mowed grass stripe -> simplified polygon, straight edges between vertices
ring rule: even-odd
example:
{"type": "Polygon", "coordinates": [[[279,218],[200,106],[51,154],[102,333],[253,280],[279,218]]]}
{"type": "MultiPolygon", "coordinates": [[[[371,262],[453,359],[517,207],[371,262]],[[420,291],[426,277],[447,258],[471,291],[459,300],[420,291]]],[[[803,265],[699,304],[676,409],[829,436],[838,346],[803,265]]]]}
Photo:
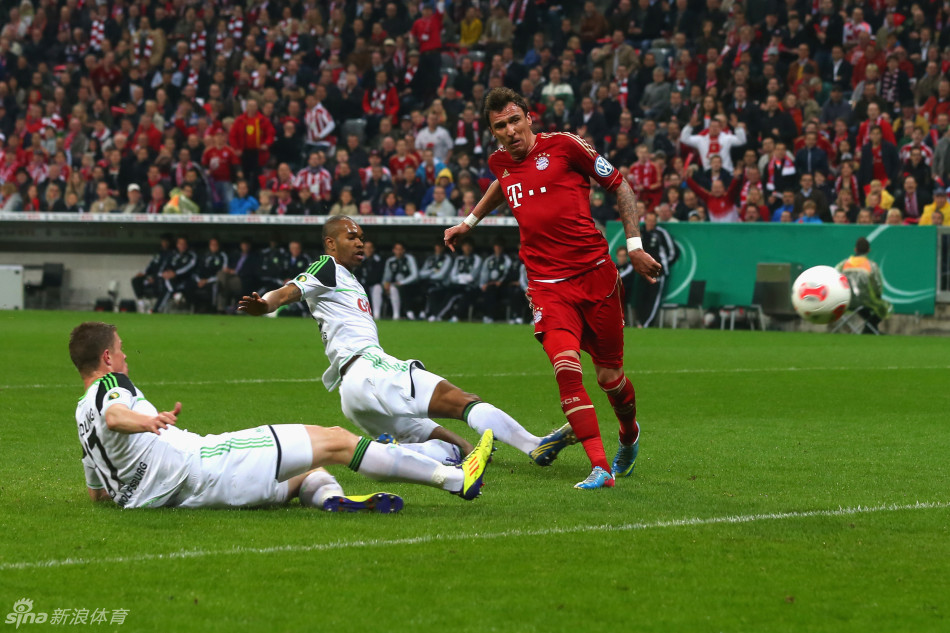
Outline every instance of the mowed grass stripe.
{"type": "Polygon", "coordinates": [[[240,547],[218,550],[186,550],[161,554],[142,554],[133,556],[93,558],[89,559],[71,558],[9,563],[0,563],[0,571],[7,571],[98,564],[126,564],[143,562],[223,556],[292,553],[425,544],[438,542],[519,538],[590,533],[607,533],[690,527],[699,527],[827,517],[832,518],[876,513],[949,509],[950,502],[917,502],[913,504],[883,504],[872,506],[859,506],[829,510],[814,510],[727,516],[702,518],[698,517],[616,525],[581,525],[557,528],[527,529],[515,529],[496,532],[482,532],[451,534],[434,534],[408,538],[343,541],[305,545],[292,545],[257,548],[240,547]]]}
{"type": "MultiPolygon", "coordinates": [[[[737,367],[715,368],[651,369],[643,370],[630,367],[627,371],[631,376],[652,375],[705,374],[786,373],[819,372],[836,372],[859,371],[863,372],[918,371],[949,370],[950,365],[932,365],[928,366],[893,366],[875,367],[853,366],[736,368],[737,367]]],[[[323,381],[319,376],[312,378],[255,378],[211,380],[141,381],[136,384],[143,386],[178,386],[191,385],[200,386],[217,385],[318,383],[323,381]]],[[[547,371],[527,372],[472,373],[440,372],[444,376],[454,378],[530,377],[546,376],[551,375],[552,370],[547,371]]],[[[9,389],[34,389],[77,388],[75,383],[51,384],[14,384],[0,385],[0,390],[9,389]]]]}

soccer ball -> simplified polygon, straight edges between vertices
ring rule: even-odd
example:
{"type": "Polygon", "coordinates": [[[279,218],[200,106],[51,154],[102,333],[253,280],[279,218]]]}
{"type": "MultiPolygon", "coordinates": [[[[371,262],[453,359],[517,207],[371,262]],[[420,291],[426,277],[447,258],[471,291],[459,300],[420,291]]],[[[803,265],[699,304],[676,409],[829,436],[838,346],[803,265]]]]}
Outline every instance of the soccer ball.
{"type": "Polygon", "coordinates": [[[816,266],[806,270],[798,276],[792,287],[791,300],[796,311],[803,319],[816,324],[827,324],[834,323],[845,313],[851,300],[851,290],[847,277],[830,266],[816,266]]]}

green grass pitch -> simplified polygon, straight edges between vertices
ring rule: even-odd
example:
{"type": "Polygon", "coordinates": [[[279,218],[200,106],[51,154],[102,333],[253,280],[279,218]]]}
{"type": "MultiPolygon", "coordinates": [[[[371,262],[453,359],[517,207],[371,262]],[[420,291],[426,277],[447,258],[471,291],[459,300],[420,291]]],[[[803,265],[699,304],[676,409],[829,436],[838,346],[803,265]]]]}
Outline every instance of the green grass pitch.
{"type": "MultiPolygon", "coordinates": [[[[349,493],[389,489],[405,497],[405,511],[393,516],[327,514],[298,507],[226,511],[122,511],[110,504],[94,506],[85,497],[73,411],[82,386],[67,357],[68,330],[94,313],[0,313],[0,633],[15,628],[2,620],[20,597],[34,600],[34,613],[63,609],[128,609],[124,625],[73,625],[69,630],[160,631],[573,631],[855,631],[948,631],[950,623],[950,339],[744,332],[627,330],[626,363],[637,390],[643,434],[637,472],[611,490],[579,491],[570,487],[590,471],[580,446],[569,448],[551,468],[541,469],[510,447],[498,449],[482,496],[471,504],[431,488],[372,483],[340,467],[333,470],[349,493]]],[[[180,426],[205,434],[283,421],[350,426],[340,413],[338,395],[327,393],[318,379],[328,364],[311,320],[108,314],[119,326],[133,379],[159,408],[183,401],[180,426]]],[[[534,433],[562,424],[556,387],[545,356],[525,325],[381,323],[381,341],[391,355],[424,360],[428,368],[509,411],[534,433]]],[[[609,456],[615,449],[616,421],[585,360],[587,385],[598,410],[609,456]]],[[[20,631],[47,630],[50,625],[22,624],[20,631]]],[[[474,431],[448,423],[474,439],[474,431]]]]}

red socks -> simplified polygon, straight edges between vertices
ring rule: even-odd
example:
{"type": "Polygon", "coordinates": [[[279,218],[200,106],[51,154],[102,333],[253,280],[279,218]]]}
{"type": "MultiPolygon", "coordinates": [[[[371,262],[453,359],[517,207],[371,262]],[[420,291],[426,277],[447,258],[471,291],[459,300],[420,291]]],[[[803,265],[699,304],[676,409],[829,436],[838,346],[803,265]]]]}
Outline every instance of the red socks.
{"type": "Polygon", "coordinates": [[[580,362],[567,354],[554,358],[555,377],[559,387],[562,410],[579,440],[584,447],[593,467],[599,466],[610,472],[610,467],[607,461],[603,444],[601,438],[596,413],[582,382],[583,375],[580,362]]]}
{"type": "Polygon", "coordinates": [[[622,374],[619,379],[610,383],[604,383],[600,385],[614,409],[620,425],[620,431],[619,436],[620,442],[626,445],[630,445],[638,439],[639,427],[636,421],[636,401],[634,388],[631,382],[622,374]]]}

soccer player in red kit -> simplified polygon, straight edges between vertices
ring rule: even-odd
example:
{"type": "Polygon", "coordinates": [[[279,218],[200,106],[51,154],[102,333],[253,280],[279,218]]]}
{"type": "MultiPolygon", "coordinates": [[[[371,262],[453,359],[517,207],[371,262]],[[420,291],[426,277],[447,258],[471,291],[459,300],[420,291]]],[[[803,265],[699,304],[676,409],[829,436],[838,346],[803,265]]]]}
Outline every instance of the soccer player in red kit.
{"type": "Polygon", "coordinates": [[[486,215],[506,200],[519,224],[522,259],[526,265],[536,336],[551,361],[560,393],[561,407],[593,465],[592,473],[574,487],[588,489],[614,486],[614,476],[630,476],[635,465],[639,437],[634,388],[623,372],[623,289],[603,235],[594,227],[589,204],[590,177],[616,195],[632,265],[647,281],[654,283],[662,268],[641,246],[633,191],[618,170],[579,137],[564,132],[534,134],[526,100],[508,88],[495,88],[487,95],[484,109],[491,131],[502,147],[490,155],[488,163],[496,179],[464,222],[445,231],[445,243],[451,248],[486,215]],[[591,355],[600,387],[605,391],[620,423],[620,445],[611,466],[607,461],[594,408],[584,387],[580,356],[582,350],[591,355]]]}

